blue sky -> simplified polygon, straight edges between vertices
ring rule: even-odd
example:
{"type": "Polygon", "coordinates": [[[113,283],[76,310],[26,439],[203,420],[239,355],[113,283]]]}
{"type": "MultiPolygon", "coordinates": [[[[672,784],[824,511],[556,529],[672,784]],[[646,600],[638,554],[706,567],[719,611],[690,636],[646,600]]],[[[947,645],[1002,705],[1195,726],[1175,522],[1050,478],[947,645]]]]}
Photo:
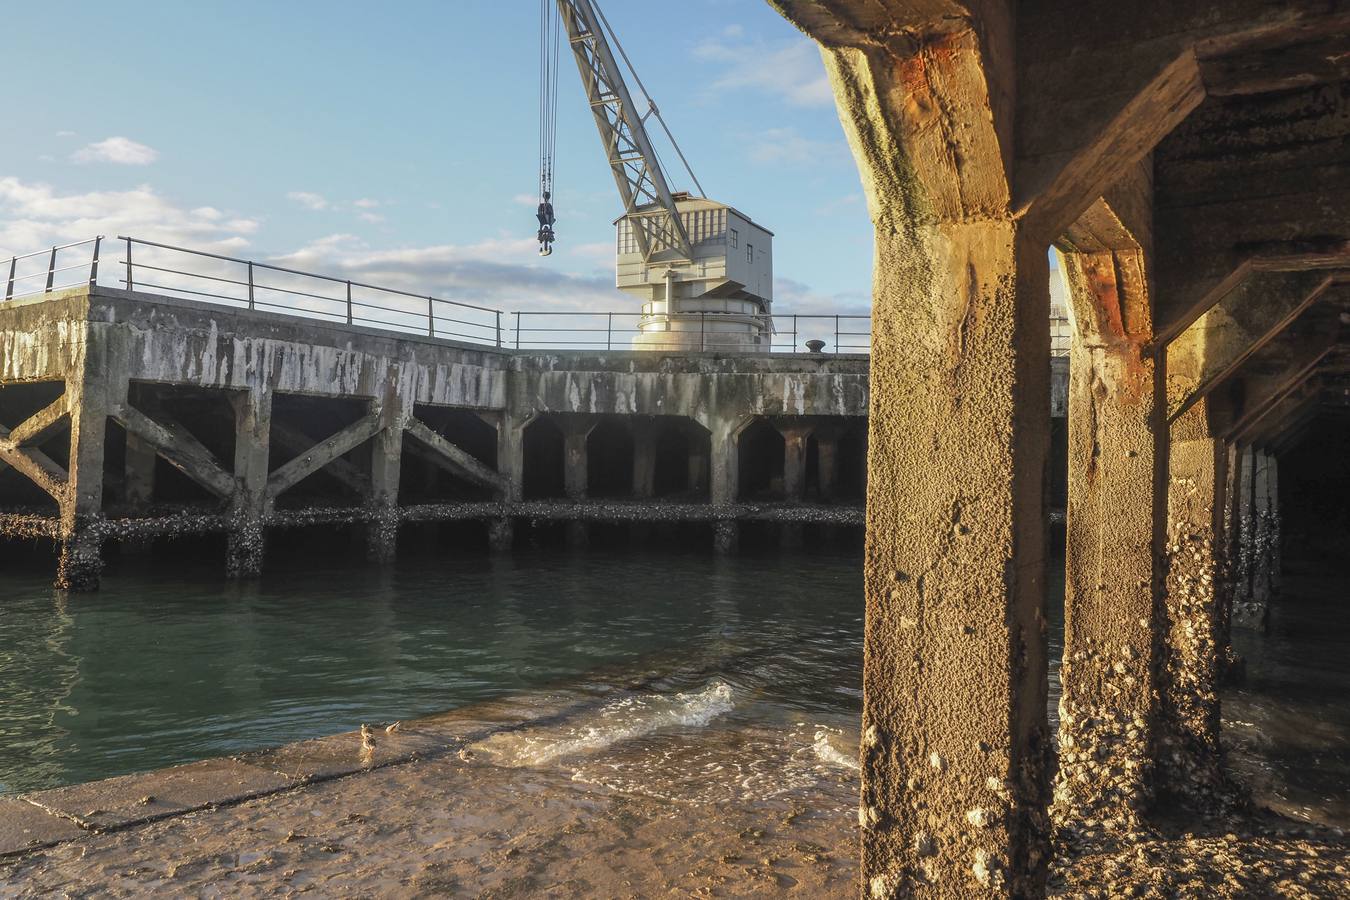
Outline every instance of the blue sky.
{"type": "MultiPolygon", "coordinates": [[[[74,26],[54,29],[52,8],[22,3],[6,9],[6,84],[11,130],[21,121],[26,138],[0,142],[0,256],[100,233],[122,233],[296,265],[513,309],[572,307],[626,309],[633,303],[613,290],[612,218],[622,211],[572,64],[565,59],[559,98],[558,249],[548,260],[535,255],[533,206],[537,180],[537,0],[422,2],[127,2],[119,4],[74,3],[63,7],[74,26]]],[[[760,0],[685,0],[675,21],[668,0],[610,0],[604,9],[711,197],[736,206],[774,232],[778,309],[849,312],[869,305],[872,242],[865,204],[815,47],[760,0]]]]}

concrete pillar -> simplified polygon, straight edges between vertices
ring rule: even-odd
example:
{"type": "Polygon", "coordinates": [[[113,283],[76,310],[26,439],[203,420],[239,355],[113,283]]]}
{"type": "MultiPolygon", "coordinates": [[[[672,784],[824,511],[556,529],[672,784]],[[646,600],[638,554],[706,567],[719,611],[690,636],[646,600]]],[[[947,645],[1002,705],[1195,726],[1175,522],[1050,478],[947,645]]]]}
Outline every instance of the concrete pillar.
{"type": "MultiPolygon", "coordinates": [[[[586,500],[588,493],[588,439],[598,420],[591,416],[568,416],[560,419],[564,435],[564,488],[567,499],[575,501],[586,500]]],[[[589,529],[587,523],[580,521],[569,521],[566,526],[566,544],[573,549],[583,549],[589,544],[589,529]]]]}
{"type": "Polygon", "coordinates": [[[524,431],[535,415],[521,416],[507,410],[502,413],[495,423],[497,431],[497,469],[507,480],[507,490],[505,499],[509,502],[518,502],[522,499],[524,459],[524,431]]]}
{"type": "Polygon", "coordinates": [[[1048,276],[1045,245],[1022,239],[1013,221],[983,220],[926,227],[920,221],[877,230],[865,579],[866,599],[861,822],[864,876],[872,896],[905,896],[928,884],[941,897],[1038,894],[1047,855],[1046,788],[1047,734],[1042,482],[1049,436],[1048,276]]]}
{"type": "Polygon", "coordinates": [[[1251,552],[1254,528],[1252,504],[1253,500],[1254,449],[1248,445],[1236,447],[1238,470],[1236,488],[1234,540],[1235,550],[1231,566],[1232,590],[1232,620],[1234,625],[1245,625],[1245,617],[1251,602],[1251,552]]]}
{"type": "Polygon", "coordinates": [[[1066,534],[1065,630],[1060,709],[1060,759],[1054,794],[1054,816],[1061,821],[1097,820],[1110,830],[1133,828],[1150,795],[1158,672],[1164,624],[1157,613],[1162,590],[1160,558],[1166,525],[1166,428],[1155,428],[1166,402],[1156,361],[1144,348],[1152,333],[1143,253],[1123,251],[1094,254],[1066,254],[1062,258],[1074,312],[1075,331],[1070,360],[1066,534]]]}
{"type": "Polygon", "coordinates": [[[697,496],[708,491],[709,486],[710,456],[708,450],[702,446],[701,434],[690,434],[690,451],[688,459],[687,489],[690,494],[697,496]]]}
{"type": "Polygon", "coordinates": [[[839,464],[838,457],[839,437],[837,432],[833,430],[818,429],[816,433],[817,449],[818,488],[821,501],[832,502],[835,498],[837,488],[839,464]]]}
{"type": "Polygon", "coordinates": [[[1239,483],[1240,492],[1239,515],[1238,553],[1232,611],[1232,624],[1237,627],[1259,629],[1265,627],[1268,607],[1268,583],[1261,558],[1268,525],[1264,520],[1267,510],[1266,477],[1268,473],[1263,452],[1250,445],[1242,450],[1242,470],[1239,483]]]}
{"type": "MultiPolygon", "coordinates": [[[[784,439],[784,487],[785,499],[790,503],[801,503],[804,499],[807,469],[807,444],[812,428],[800,426],[788,426],[777,428],[784,439]]],[[[797,522],[784,522],[779,528],[779,538],[780,548],[789,552],[799,552],[804,546],[804,524],[797,522]]]]}
{"type": "Polygon", "coordinates": [[[1231,805],[1237,796],[1223,774],[1219,741],[1219,685],[1227,666],[1222,593],[1224,589],[1224,522],[1227,508],[1228,448],[1210,433],[1206,401],[1199,401],[1172,424],[1169,457],[1167,564],[1165,605],[1168,627],[1161,680],[1161,719],[1156,756],[1156,778],[1158,791],[1181,799],[1193,808],[1216,813],[1231,805]]]}
{"type": "MultiPolygon", "coordinates": [[[[710,498],[712,506],[729,507],[738,501],[739,481],[738,437],[746,421],[739,418],[718,418],[710,422],[710,498]]],[[[716,520],[714,527],[714,550],[721,555],[736,552],[739,542],[739,523],[729,518],[716,520]]]]}
{"type": "Polygon", "coordinates": [[[653,497],[655,493],[655,481],[658,428],[655,419],[636,417],[631,422],[634,446],[632,491],[635,498],[646,499],[653,497]]]}
{"type": "MultiPolygon", "coordinates": [[[[125,494],[124,498],[128,512],[133,516],[146,515],[152,508],[158,455],[152,446],[134,434],[126,432],[124,475],[125,494]]],[[[141,554],[149,552],[153,545],[153,540],[145,538],[131,538],[122,540],[120,547],[122,554],[141,554]]]]}
{"type": "Polygon", "coordinates": [[[371,482],[369,502],[372,517],[367,526],[367,553],[371,563],[391,564],[396,559],[399,524],[399,495],[404,427],[413,410],[411,385],[405,383],[405,374],[400,368],[391,367],[386,377],[382,395],[373,405],[380,412],[383,429],[371,440],[371,482]]]}
{"type": "Polygon", "coordinates": [[[1271,593],[1271,567],[1272,557],[1270,551],[1272,515],[1270,481],[1270,455],[1265,448],[1254,449],[1253,461],[1253,503],[1252,508],[1253,530],[1253,540],[1251,548],[1251,612],[1262,625],[1266,621],[1271,593]]]}
{"type": "Polygon", "coordinates": [[[126,438],[124,476],[126,506],[132,515],[144,515],[153,504],[157,462],[158,456],[153,446],[132,433],[127,433],[126,438]]]}
{"type": "Polygon", "coordinates": [[[231,578],[256,578],[262,574],[265,555],[265,522],[268,511],[267,486],[269,471],[270,437],[272,413],[272,391],[264,384],[231,396],[235,420],[235,446],[234,473],[239,486],[231,504],[229,531],[227,535],[227,576],[231,578]]]}
{"type": "Polygon", "coordinates": [[[105,334],[102,340],[91,339],[86,343],[85,358],[72,367],[75,376],[66,382],[66,391],[70,420],[70,443],[67,494],[61,505],[60,556],[56,581],[57,588],[75,591],[90,591],[98,589],[102,570],[104,459],[107,419],[111,409],[127,401],[128,381],[126,362],[114,339],[105,334]]]}
{"type": "Polygon", "coordinates": [[[798,426],[784,426],[777,429],[784,439],[784,491],[786,500],[791,503],[800,503],[804,498],[806,475],[807,442],[811,432],[810,427],[798,426]]]}

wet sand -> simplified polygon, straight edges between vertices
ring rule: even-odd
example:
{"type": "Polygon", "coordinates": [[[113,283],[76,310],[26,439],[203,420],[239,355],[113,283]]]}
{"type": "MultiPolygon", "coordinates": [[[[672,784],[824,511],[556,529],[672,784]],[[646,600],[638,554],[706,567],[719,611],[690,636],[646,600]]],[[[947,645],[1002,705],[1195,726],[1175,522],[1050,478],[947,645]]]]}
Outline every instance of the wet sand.
{"type": "MultiPolygon", "coordinates": [[[[856,769],[841,750],[857,736],[781,732],[756,726],[706,728],[724,709],[717,684],[695,695],[633,697],[600,707],[558,694],[550,707],[534,696],[409,723],[390,736],[374,728],[377,755],[398,744],[420,748],[423,757],[378,768],[361,768],[361,736],[351,734],[239,758],[239,762],[291,772],[286,760],[312,760],[319,744],[326,750],[319,768],[336,761],[355,774],[98,834],[0,860],[0,896],[273,896],[307,892],[322,896],[645,897],[654,895],[856,897],[856,769]]],[[[1350,897],[1350,845],[1334,830],[1267,817],[1213,823],[1209,830],[1139,833],[1114,841],[1074,841],[1064,832],[1052,874],[1052,897],[1350,897]]],[[[152,790],[147,781],[120,780],[122,793],[152,790]]],[[[76,812],[86,820],[106,810],[76,812]]]]}

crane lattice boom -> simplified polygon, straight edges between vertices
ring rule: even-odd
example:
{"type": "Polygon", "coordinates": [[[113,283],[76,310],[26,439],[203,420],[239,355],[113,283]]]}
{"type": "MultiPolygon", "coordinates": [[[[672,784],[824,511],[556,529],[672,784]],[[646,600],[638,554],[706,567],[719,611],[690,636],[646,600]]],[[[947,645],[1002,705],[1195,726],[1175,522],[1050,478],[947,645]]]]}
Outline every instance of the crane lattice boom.
{"type": "Polygon", "coordinates": [[[643,119],[635,105],[605,35],[597,12],[590,0],[556,0],[598,130],[639,249],[646,261],[691,261],[694,253],[662,168],[649,139],[643,119]]]}

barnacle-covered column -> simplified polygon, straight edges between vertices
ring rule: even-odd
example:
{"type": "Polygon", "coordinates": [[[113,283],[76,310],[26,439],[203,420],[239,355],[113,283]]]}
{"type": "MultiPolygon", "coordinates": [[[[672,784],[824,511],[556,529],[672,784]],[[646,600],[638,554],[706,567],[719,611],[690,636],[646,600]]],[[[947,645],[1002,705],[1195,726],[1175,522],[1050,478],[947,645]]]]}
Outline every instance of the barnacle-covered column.
{"type": "Polygon", "coordinates": [[[1054,796],[1055,819],[1064,824],[1090,822],[1115,831],[1133,828],[1149,797],[1157,670],[1162,628],[1157,612],[1160,583],[1157,556],[1165,522],[1165,484],[1160,483],[1159,466],[1165,465],[1166,427],[1159,428],[1159,376],[1156,356],[1147,349],[1152,335],[1152,309],[1143,250],[1064,254],[1075,329],[1070,359],[1065,631],[1060,710],[1060,761],[1054,796]]]}
{"type": "Polygon", "coordinates": [[[269,471],[270,436],[272,413],[272,391],[263,384],[234,395],[231,400],[235,416],[235,449],[234,472],[238,485],[230,507],[227,541],[227,575],[236,578],[258,577],[262,572],[265,554],[265,520],[268,510],[267,484],[269,471]]]}
{"type": "Polygon", "coordinates": [[[1225,586],[1224,529],[1227,508],[1228,448],[1210,432],[1208,402],[1201,400],[1173,422],[1170,430],[1166,593],[1165,604],[1167,626],[1161,687],[1161,721],[1156,752],[1158,789],[1202,810],[1220,811],[1235,801],[1238,796],[1222,773],[1219,739],[1219,685],[1227,660],[1223,591],[1225,586]]]}

